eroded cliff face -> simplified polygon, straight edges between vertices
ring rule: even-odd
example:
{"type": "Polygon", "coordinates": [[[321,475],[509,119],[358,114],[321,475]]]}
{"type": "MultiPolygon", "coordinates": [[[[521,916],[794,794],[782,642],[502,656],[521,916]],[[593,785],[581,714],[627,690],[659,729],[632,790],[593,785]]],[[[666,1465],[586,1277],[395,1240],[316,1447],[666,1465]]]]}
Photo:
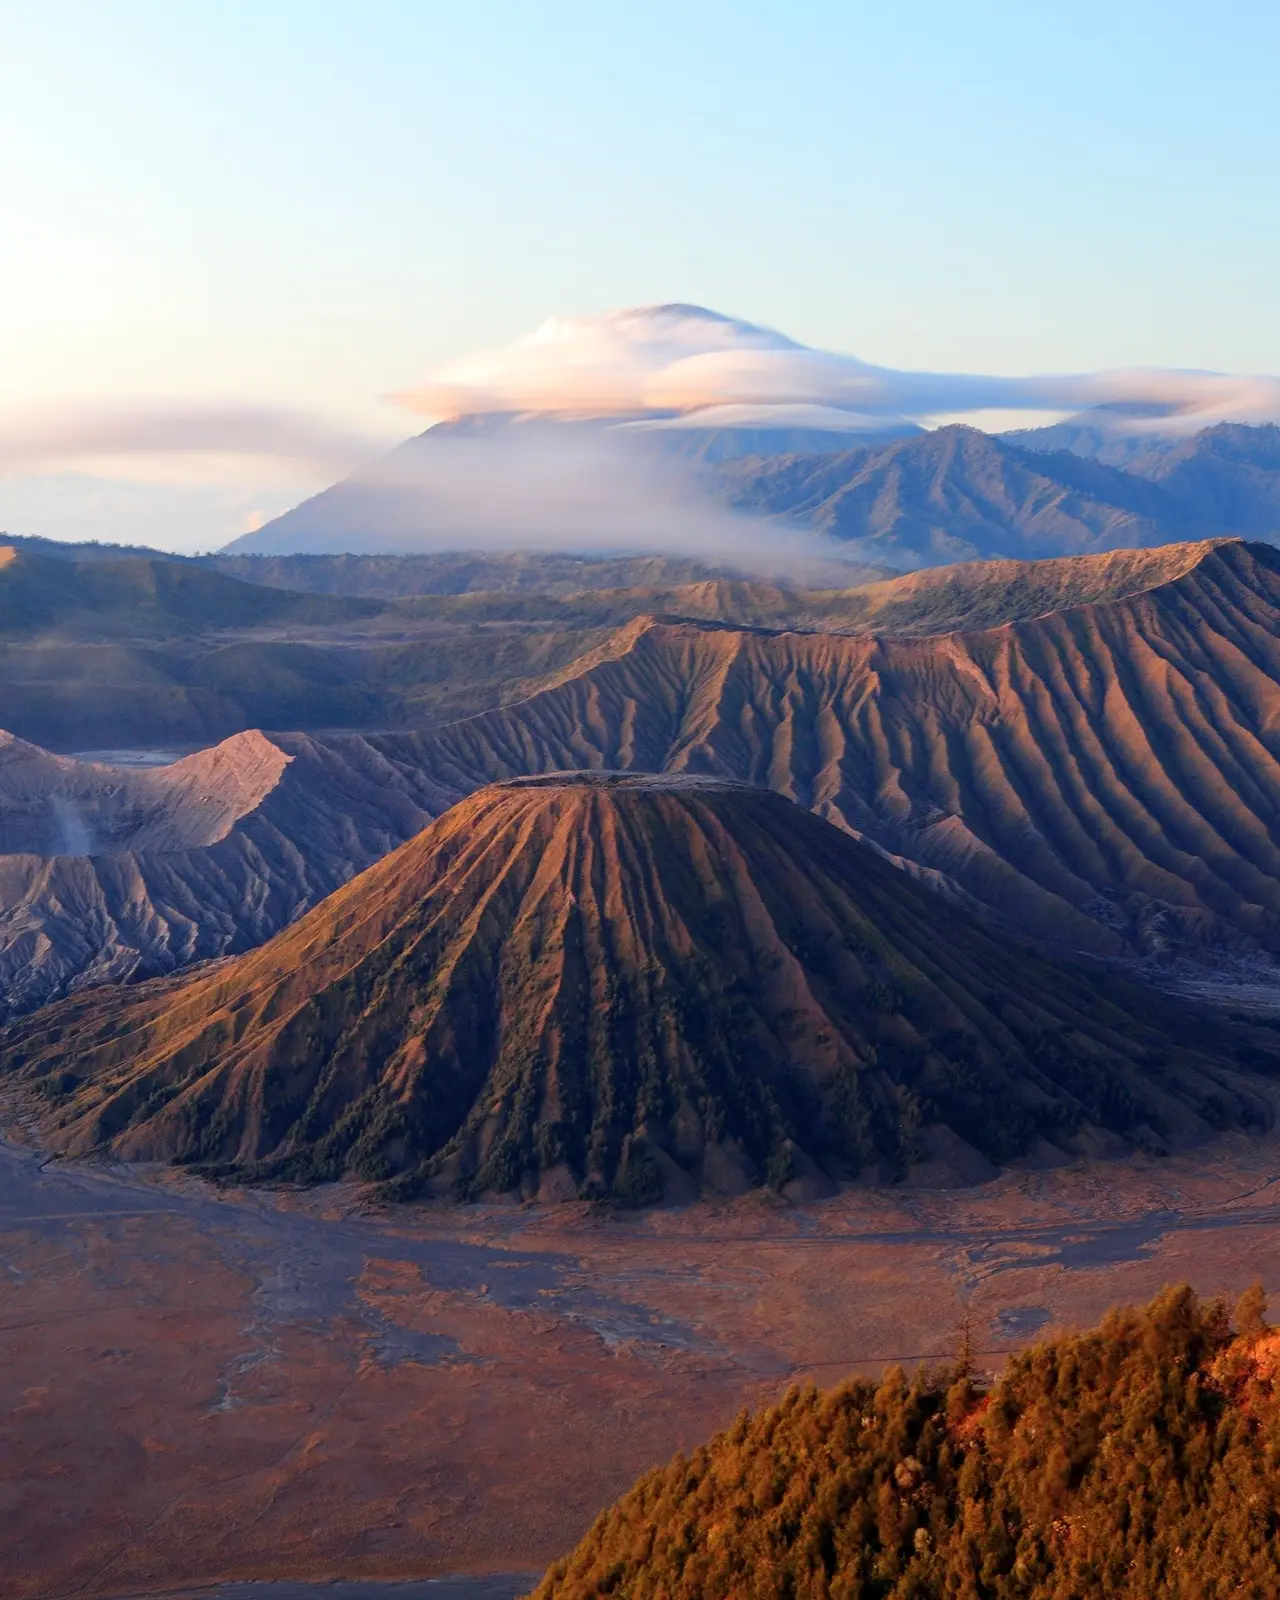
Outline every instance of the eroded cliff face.
{"type": "Polygon", "coordinates": [[[369,735],[243,734],[171,767],[144,773],[87,767],[10,740],[1,748],[0,985],[11,1007],[28,1008],[83,984],[158,973],[257,945],[464,795],[495,779],[568,768],[706,772],[770,787],[876,846],[923,883],[1052,949],[1118,959],[1235,959],[1280,948],[1280,556],[1269,547],[1210,542],[1049,562],[975,564],[822,595],[718,582],[663,593],[699,616],[635,617],[517,702],[428,731],[369,735]]]}
{"type": "Polygon", "coordinates": [[[774,788],[919,868],[931,869],[1038,940],[1106,956],[1157,954],[1168,949],[1276,948],[1280,935],[1280,554],[1233,541],[1159,552],[1134,591],[1135,556],[1097,558],[1123,580],[1117,600],[1086,561],[1041,564],[1075,570],[1041,578],[1041,593],[1085,587],[1105,597],[997,627],[920,637],[747,629],[641,619],[524,702],[406,741],[379,742],[455,788],[522,771],[591,765],[721,773],[774,788]]]}
{"type": "Polygon", "coordinates": [[[289,757],[261,733],[253,730],[172,763],[153,767],[117,767],[55,755],[6,733],[0,733],[0,854],[58,856],[182,851],[217,844],[279,784],[289,757]]]}

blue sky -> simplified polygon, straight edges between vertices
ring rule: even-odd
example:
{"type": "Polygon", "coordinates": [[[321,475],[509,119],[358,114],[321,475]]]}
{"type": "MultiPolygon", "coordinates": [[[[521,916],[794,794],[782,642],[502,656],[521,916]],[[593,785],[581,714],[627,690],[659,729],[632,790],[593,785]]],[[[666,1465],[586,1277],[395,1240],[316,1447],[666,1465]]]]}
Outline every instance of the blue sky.
{"type": "MultiPolygon", "coordinates": [[[[866,4],[668,4],[347,3],[0,1],[0,415],[28,405],[172,396],[309,407],[338,423],[396,435],[412,427],[380,398],[475,347],[503,344],[552,314],[671,299],[695,301],[782,328],[797,339],[896,366],[1011,374],[1144,363],[1279,373],[1280,131],[1274,112],[1280,9],[1274,3],[866,4]]],[[[305,478],[244,486],[246,498],[290,500],[305,478]]]]}

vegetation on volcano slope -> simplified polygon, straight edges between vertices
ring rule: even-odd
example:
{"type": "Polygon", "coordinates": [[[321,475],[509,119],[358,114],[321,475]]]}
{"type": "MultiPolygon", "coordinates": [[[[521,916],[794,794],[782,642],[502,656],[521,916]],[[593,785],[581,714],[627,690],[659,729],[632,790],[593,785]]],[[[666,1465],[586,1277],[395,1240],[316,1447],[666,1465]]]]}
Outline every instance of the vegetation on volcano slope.
{"type": "Polygon", "coordinates": [[[1008,1160],[1043,1140],[1070,1151],[1179,1145],[1225,1129],[1269,1126],[1270,1094],[1258,1077],[1280,1065],[1275,1032],[1206,1019],[1129,985],[1042,958],[985,930],[846,834],[772,792],[716,780],[592,773],[513,781],[475,793],[259,950],[201,973],[131,992],[96,989],[50,1007],[0,1035],[0,1064],[46,1097],[59,1148],[192,1163],[228,1175],[319,1180],[347,1173],[460,1193],[611,1194],[633,1204],[693,1191],[897,1177],[923,1157],[1008,1160]]]}
{"type": "Polygon", "coordinates": [[[1280,1592],[1280,1334],[1265,1326],[1260,1289],[1241,1300],[1234,1332],[1222,1302],[1202,1303],[1185,1287],[1167,1291],[1144,1310],[1112,1313],[1096,1331],[1049,1340],[1013,1358],[1000,1379],[986,1387],[963,1365],[910,1378],[892,1368],[878,1385],[857,1379],[830,1393],[795,1389],[773,1408],[740,1418],[709,1445],[646,1476],[597,1522],[578,1548],[546,1573],[533,1600],[730,1600],[1084,1600],[1207,1600],[1214,1596],[1270,1597],[1280,1592]]]}

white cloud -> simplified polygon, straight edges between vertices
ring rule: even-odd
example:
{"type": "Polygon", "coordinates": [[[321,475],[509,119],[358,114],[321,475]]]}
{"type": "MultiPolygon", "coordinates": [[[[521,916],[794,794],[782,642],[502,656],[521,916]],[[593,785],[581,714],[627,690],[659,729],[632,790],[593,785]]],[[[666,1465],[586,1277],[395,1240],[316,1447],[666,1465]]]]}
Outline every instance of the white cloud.
{"type": "MultiPolygon", "coordinates": [[[[61,405],[0,414],[0,475],[90,467],[99,472],[109,471],[111,462],[126,461],[130,477],[155,477],[159,460],[220,457],[235,461],[251,460],[295,469],[301,462],[334,472],[348,469],[371,452],[371,440],[299,411],[234,403],[162,401],[143,404],[124,402],[61,405]]],[[[191,476],[179,469],[177,477],[191,476]]]]}
{"type": "Polygon", "coordinates": [[[710,408],[752,407],[752,426],[762,425],[772,407],[817,406],[864,417],[926,417],[996,411],[1074,411],[1102,404],[1141,403],[1187,418],[1259,420],[1280,415],[1280,379],[1158,369],[1015,377],[902,371],[803,346],[778,333],[693,306],[669,305],[616,311],[593,317],[556,317],[509,346],[453,362],[419,388],[393,397],[413,411],[437,418],[489,412],[533,413],[559,416],[673,414],[686,420],[706,410],[710,425],[718,425],[710,408]]]}
{"type": "Polygon", "coordinates": [[[628,421],[618,425],[624,431],[678,430],[734,428],[756,429],[760,428],[806,430],[855,433],[874,432],[892,427],[896,419],[887,415],[852,411],[828,405],[801,402],[759,405],[736,403],[713,405],[673,416],[661,413],[654,417],[628,421]]]}

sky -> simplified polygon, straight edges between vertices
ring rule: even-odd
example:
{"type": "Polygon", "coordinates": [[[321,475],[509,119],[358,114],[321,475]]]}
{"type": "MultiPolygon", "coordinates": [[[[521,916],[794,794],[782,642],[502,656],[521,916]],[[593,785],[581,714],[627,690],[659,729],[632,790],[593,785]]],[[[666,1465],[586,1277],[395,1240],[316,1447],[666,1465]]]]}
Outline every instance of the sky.
{"type": "Polygon", "coordinates": [[[130,537],[189,549],[217,544],[329,482],[361,455],[422,426],[393,400],[479,349],[504,348],[549,318],[673,300],[702,304],[886,368],[1015,376],[1144,365],[1279,374],[1280,124],[1273,114],[1280,8],[1270,3],[982,3],[857,4],[857,0],[669,4],[243,0],[0,0],[0,528],[68,537],[130,537]],[[72,419],[165,411],[207,422],[220,454],[182,448],[25,462],[3,442],[72,419]],[[258,420],[254,440],[216,422],[238,410],[258,420]]]}

